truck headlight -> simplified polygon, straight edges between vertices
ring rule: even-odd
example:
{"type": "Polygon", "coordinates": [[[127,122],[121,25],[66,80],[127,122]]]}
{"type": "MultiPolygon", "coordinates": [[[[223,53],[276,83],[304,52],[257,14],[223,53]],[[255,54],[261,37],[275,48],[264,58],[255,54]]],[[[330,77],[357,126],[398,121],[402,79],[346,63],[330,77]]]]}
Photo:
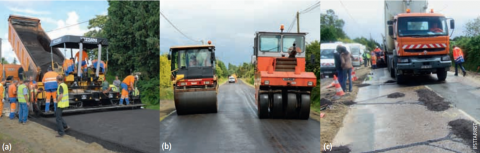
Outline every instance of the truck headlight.
{"type": "Polygon", "coordinates": [[[312,86],[313,84],[313,82],[312,81],[308,81],[307,84],[308,86],[312,86]]]}
{"type": "Polygon", "coordinates": [[[446,56],[442,56],[441,59],[443,61],[450,61],[451,60],[449,55],[444,55],[446,56]]]}
{"type": "Polygon", "coordinates": [[[407,58],[398,58],[397,62],[400,63],[408,63],[409,61],[409,59],[407,58]]]}
{"type": "Polygon", "coordinates": [[[264,82],[265,85],[269,85],[269,81],[267,80],[265,81],[264,82]]]}
{"type": "Polygon", "coordinates": [[[205,81],[204,84],[210,84],[210,81],[205,81]]]}

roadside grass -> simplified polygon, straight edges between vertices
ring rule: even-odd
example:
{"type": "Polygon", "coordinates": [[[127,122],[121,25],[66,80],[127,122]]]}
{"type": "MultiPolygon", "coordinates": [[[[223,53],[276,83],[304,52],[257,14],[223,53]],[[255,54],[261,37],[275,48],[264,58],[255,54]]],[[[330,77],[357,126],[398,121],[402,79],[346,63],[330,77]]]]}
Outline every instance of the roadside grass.
{"type": "Polygon", "coordinates": [[[170,88],[161,88],[160,91],[160,100],[172,100],[174,99],[174,95],[173,90],[170,86],[170,88]]]}
{"type": "Polygon", "coordinates": [[[148,104],[143,107],[146,109],[159,110],[160,109],[160,105],[159,104],[157,105],[152,105],[148,104]]]}
{"type": "Polygon", "coordinates": [[[227,78],[219,77],[218,80],[218,84],[219,86],[225,84],[223,83],[227,83],[226,82],[228,79],[227,78]]]}

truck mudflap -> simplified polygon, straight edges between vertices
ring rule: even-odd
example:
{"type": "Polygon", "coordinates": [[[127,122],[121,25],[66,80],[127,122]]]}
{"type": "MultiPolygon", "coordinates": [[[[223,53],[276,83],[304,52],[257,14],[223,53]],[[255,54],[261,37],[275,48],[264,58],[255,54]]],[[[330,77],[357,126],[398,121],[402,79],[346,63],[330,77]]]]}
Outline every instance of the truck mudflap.
{"type": "Polygon", "coordinates": [[[396,68],[398,69],[396,70],[411,70],[414,72],[436,72],[438,68],[439,69],[444,68],[448,71],[452,64],[450,60],[444,61],[440,60],[442,56],[432,56],[428,57],[402,57],[403,59],[408,58],[410,62],[406,63],[395,63],[397,64],[396,68]]]}

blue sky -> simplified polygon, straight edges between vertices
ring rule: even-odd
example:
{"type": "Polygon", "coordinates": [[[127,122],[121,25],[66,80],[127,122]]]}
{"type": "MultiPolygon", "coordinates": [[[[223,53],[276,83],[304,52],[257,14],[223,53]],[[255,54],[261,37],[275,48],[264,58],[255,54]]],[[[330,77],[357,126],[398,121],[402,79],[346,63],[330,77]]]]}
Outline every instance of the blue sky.
{"type": "MultiPolygon", "coordinates": [[[[160,11],[178,28],[188,36],[195,40],[204,40],[205,44],[209,39],[216,48],[216,56],[226,63],[231,63],[235,65],[245,62],[250,62],[253,49],[254,35],[256,31],[265,31],[280,32],[280,25],[284,24],[286,30],[295,16],[297,11],[301,11],[317,3],[320,0],[218,0],[160,0],[160,11]]],[[[162,54],[167,52],[171,46],[184,45],[197,45],[202,43],[192,41],[186,38],[178,32],[160,15],[160,50],[162,54]]],[[[309,33],[306,38],[307,43],[316,40],[320,40],[320,8],[319,7],[307,13],[300,15],[300,31],[309,33]]],[[[292,32],[296,32],[296,25],[294,25],[292,32]]]]}
{"type": "MultiPolygon", "coordinates": [[[[47,33],[51,39],[55,39],[64,35],[83,35],[87,30],[88,22],[81,24],[58,30],[52,31],[51,30],[79,23],[93,18],[97,15],[106,15],[108,11],[108,1],[28,1],[19,0],[15,1],[0,1],[0,38],[2,38],[2,56],[6,58],[11,63],[16,56],[13,52],[7,37],[8,29],[8,19],[9,15],[18,15],[39,18],[43,28],[47,33]]],[[[67,52],[67,57],[70,57],[70,53],[67,52]]]]}

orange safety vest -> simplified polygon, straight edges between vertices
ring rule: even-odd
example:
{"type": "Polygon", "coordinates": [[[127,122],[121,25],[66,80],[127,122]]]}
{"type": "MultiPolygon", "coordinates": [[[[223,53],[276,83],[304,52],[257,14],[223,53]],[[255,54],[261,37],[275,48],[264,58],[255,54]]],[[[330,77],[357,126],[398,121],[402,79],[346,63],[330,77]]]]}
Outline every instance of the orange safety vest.
{"type": "Polygon", "coordinates": [[[377,60],[376,56],[372,56],[371,59],[372,57],[372,65],[376,65],[376,58],[377,60]]]}
{"type": "Polygon", "coordinates": [[[16,98],[17,95],[16,92],[17,94],[16,89],[15,83],[14,85],[13,83],[9,86],[8,91],[9,98],[16,98]]]}
{"type": "Polygon", "coordinates": [[[135,81],[135,77],[132,75],[130,75],[126,77],[123,81],[123,83],[124,83],[128,86],[133,86],[133,84],[131,84],[135,81]]]}
{"type": "Polygon", "coordinates": [[[463,56],[463,52],[462,51],[459,47],[455,47],[453,51],[453,55],[455,60],[460,56],[463,56]]]}

